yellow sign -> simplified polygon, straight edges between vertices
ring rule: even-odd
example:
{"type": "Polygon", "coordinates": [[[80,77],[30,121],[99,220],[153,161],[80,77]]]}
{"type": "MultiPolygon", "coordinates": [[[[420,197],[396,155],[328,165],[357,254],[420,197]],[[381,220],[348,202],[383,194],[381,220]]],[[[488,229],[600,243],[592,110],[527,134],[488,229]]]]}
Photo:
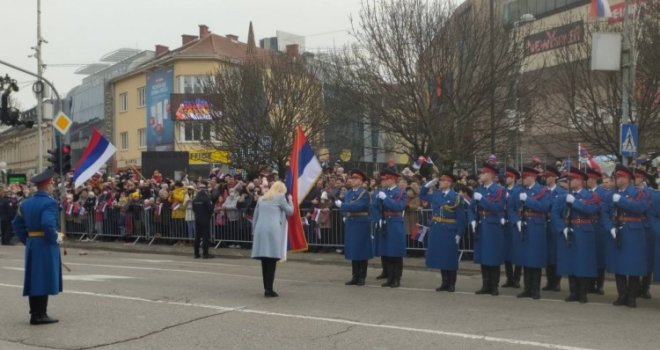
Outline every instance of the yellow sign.
{"type": "Polygon", "coordinates": [[[212,151],[206,150],[201,150],[197,151],[189,151],[189,164],[196,164],[219,163],[228,164],[230,163],[229,156],[229,152],[216,150],[212,151]]]}
{"type": "Polygon", "coordinates": [[[53,121],[53,127],[63,135],[65,135],[68,131],[72,124],[72,121],[67,115],[60,111],[57,116],[53,121]]]}
{"type": "Polygon", "coordinates": [[[347,149],[343,149],[340,153],[340,159],[344,162],[348,162],[351,158],[351,154],[352,156],[351,150],[347,149]]]}

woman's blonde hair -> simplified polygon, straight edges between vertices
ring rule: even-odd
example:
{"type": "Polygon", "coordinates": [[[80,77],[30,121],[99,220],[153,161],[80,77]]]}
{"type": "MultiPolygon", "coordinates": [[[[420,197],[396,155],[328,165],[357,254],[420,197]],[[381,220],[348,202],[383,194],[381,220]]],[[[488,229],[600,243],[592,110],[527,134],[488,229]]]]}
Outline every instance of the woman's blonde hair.
{"type": "Polygon", "coordinates": [[[280,181],[276,181],[278,182],[273,183],[268,191],[263,195],[262,199],[265,200],[270,200],[274,198],[276,196],[281,194],[285,194],[287,191],[286,185],[282,182],[280,181]]]}

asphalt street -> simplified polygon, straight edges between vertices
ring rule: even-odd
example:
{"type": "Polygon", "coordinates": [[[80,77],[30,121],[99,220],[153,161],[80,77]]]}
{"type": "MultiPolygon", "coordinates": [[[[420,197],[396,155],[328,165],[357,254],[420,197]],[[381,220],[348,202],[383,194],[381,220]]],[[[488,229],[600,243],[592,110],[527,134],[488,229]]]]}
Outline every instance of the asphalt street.
{"type": "MultiPolygon", "coordinates": [[[[312,264],[295,260],[278,264],[275,286],[280,298],[265,299],[263,294],[259,261],[249,259],[227,259],[195,260],[187,256],[90,250],[82,256],[79,249],[70,249],[64,261],[73,270],[64,274],[64,293],[50,299],[49,314],[60,319],[60,323],[43,326],[28,325],[27,300],[21,296],[23,273],[23,246],[0,247],[0,349],[289,349],[649,349],[659,349],[660,299],[640,300],[636,309],[611,306],[615,292],[613,282],[607,281],[605,296],[590,295],[590,304],[564,303],[565,293],[545,292],[542,300],[518,299],[513,296],[520,290],[504,289],[499,297],[473,295],[480,285],[480,277],[474,274],[459,274],[456,294],[434,292],[440,281],[436,271],[404,270],[402,289],[381,288],[375,277],[379,270],[370,269],[367,287],[344,286],[351,269],[345,266],[312,264]]],[[[660,288],[654,286],[651,292],[660,298],[660,288]]]]}

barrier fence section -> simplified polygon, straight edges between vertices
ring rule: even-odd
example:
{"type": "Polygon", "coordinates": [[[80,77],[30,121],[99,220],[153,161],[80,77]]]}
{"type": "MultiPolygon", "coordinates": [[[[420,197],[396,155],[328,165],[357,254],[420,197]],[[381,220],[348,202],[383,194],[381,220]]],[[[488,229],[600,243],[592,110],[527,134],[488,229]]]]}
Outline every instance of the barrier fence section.
{"type": "MultiPolygon", "coordinates": [[[[65,214],[67,234],[79,236],[79,240],[116,239],[137,244],[140,240],[150,245],[157,241],[193,241],[195,236],[194,219],[174,215],[171,208],[164,206],[158,209],[136,205],[130,205],[126,208],[115,207],[76,214],[70,213],[65,214]]],[[[342,249],[344,244],[344,217],[338,209],[325,208],[302,211],[302,220],[310,249],[326,248],[342,249]]],[[[240,209],[216,209],[211,222],[211,240],[215,244],[215,248],[238,245],[243,248],[250,248],[252,241],[252,222],[251,211],[240,209]]],[[[430,231],[432,213],[428,208],[414,211],[405,211],[404,216],[404,227],[406,238],[408,252],[425,251],[430,231]]],[[[471,232],[466,231],[459,245],[460,254],[473,251],[474,238],[471,232]]],[[[378,234],[372,225],[372,236],[378,234]]]]}

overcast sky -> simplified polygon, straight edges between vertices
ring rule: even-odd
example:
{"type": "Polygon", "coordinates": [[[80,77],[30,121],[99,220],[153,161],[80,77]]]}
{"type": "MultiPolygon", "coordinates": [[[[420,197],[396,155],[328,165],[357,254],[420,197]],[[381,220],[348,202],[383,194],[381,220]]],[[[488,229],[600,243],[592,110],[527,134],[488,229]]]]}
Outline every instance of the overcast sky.
{"type": "MultiPolygon", "coordinates": [[[[156,43],[175,48],[181,45],[181,34],[198,34],[198,24],[207,24],[211,31],[218,34],[237,34],[240,41],[246,42],[249,22],[253,21],[256,39],[274,36],[277,29],[306,36],[306,47],[312,49],[340,46],[352,40],[345,30],[350,28],[349,14],[359,11],[360,0],[121,0],[42,0],[42,37],[49,42],[43,45],[43,60],[48,66],[44,76],[53,82],[63,97],[72,88],[79,84],[84,76],[72,73],[81,66],[58,66],[63,65],[96,63],[106,53],[124,47],[153,50],[156,43]]],[[[37,0],[0,0],[0,6],[3,16],[3,27],[0,35],[1,59],[26,69],[36,72],[36,59],[26,57],[34,53],[30,48],[36,44],[37,20],[36,16],[37,0]]],[[[35,79],[5,66],[0,66],[0,75],[8,74],[19,82],[21,90],[16,96],[22,110],[32,107],[36,103],[30,88],[35,79]]]]}

